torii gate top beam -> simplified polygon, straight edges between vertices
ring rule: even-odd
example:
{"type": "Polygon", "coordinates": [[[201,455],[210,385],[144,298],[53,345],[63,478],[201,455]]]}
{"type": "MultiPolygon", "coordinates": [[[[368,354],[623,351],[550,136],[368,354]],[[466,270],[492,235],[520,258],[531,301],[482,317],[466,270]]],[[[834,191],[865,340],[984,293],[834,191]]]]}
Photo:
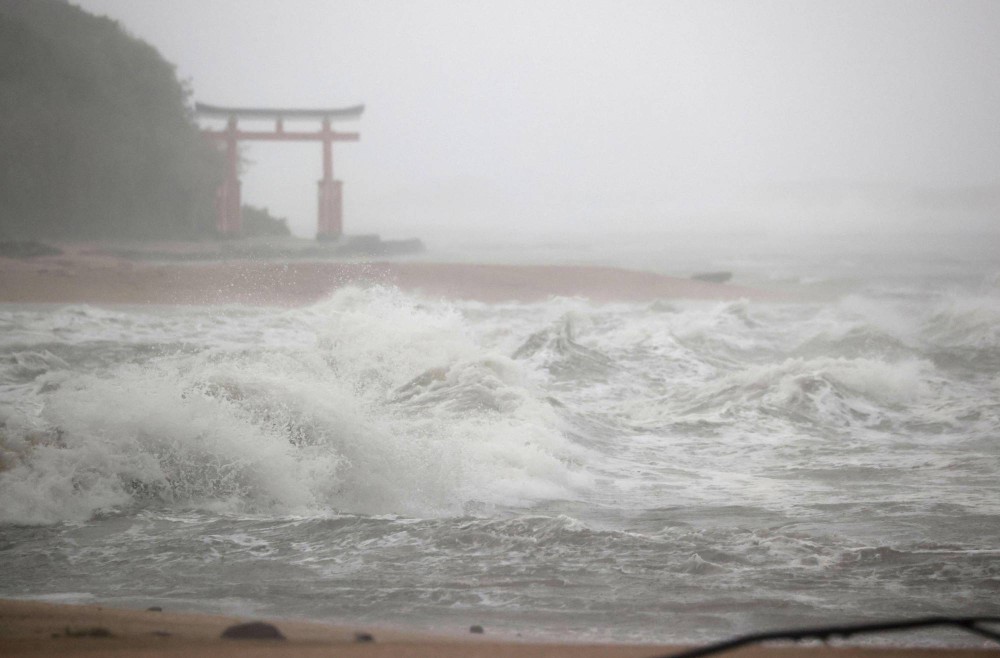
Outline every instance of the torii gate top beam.
{"type": "Polygon", "coordinates": [[[200,103],[195,103],[195,110],[197,114],[205,116],[223,117],[227,118],[232,117],[252,119],[270,119],[274,120],[289,119],[351,120],[359,118],[365,109],[364,104],[345,108],[327,109],[281,109],[259,108],[235,108],[221,107],[200,103]]]}
{"type": "Polygon", "coordinates": [[[219,107],[196,102],[195,111],[197,115],[227,119],[225,129],[202,128],[202,134],[224,146],[227,156],[227,176],[216,193],[217,229],[221,235],[238,235],[242,228],[241,195],[238,166],[238,142],[244,140],[285,141],[320,141],[323,149],[323,177],[318,183],[319,202],[317,232],[317,239],[338,239],[342,234],[342,182],[333,178],[332,144],[337,141],[358,141],[360,137],[357,132],[337,132],[332,129],[332,120],[358,119],[364,110],[364,105],[335,109],[277,109],[219,107]],[[322,123],[317,131],[285,131],[284,119],[301,120],[318,120],[322,123]],[[260,130],[240,130],[239,118],[274,120],[274,131],[260,130]]]}

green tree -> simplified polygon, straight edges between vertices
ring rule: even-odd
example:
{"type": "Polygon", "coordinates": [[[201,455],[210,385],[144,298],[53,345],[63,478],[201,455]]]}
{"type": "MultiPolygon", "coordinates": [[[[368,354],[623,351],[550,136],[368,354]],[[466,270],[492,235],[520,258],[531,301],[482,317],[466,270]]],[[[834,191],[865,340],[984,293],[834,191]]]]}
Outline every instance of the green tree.
{"type": "Polygon", "coordinates": [[[91,15],[61,0],[0,0],[0,233],[9,237],[74,238],[119,237],[195,237],[213,232],[212,198],[222,170],[219,153],[200,136],[189,106],[190,91],[177,79],[175,69],[150,45],[125,33],[115,21],[91,15]]]}
{"type": "Polygon", "coordinates": [[[286,219],[273,216],[268,209],[250,205],[242,205],[243,236],[290,236],[291,232],[286,219]]]}

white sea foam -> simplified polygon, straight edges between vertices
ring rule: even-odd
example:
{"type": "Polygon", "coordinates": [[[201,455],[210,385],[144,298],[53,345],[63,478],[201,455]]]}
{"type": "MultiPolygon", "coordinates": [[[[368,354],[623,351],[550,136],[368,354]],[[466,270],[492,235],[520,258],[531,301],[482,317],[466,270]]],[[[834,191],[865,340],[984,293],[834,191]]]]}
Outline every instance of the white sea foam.
{"type": "Polygon", "coordinates": [[[996,613],[994,578],[1000,513],[994,477],[1000,468],[1000,356],[996,300],[886,286],[832,303],[668,302],[598,305],[576,298],[529,304],[446,303],[382,288],[348,288],[309,308],[284,311],[238,307],[160,309],[0,308],[0,559],[0,593],[93,591],[100,601],[148,602],[354,619],[396,618],[419,624],[466,610],[510,630],[585,627],[589,638],[680,641],[769,626],[824,622],[846,615],[996,613]]]}
{"type": "Polygon", "coordinates": [[[676,428],[652,434],[668,445],[681,426],[739,424],[744,436],[790,438],[803,431],[825,433],[919,425],[960,427],[962,416],[978,412],[981,427],[998,412],[976,400],[976,388],[952,383],[919,350],[995,347],[994,306],[945,299],[915,315],[912,307],[849,298],[835,306],[755,305],[747,302],[673,305],[666,314],[656,305],[590,306],[585,300],[556,300],[546,304],[491,306],[423,300],[388,288],[346,289],[308,309],[279,312],[232,308],[219,313],[125,313],[71,306],[54,313],[13,312],[4,318],[11,347],[2,368],[8,395],[2,439],[1,519],[42,524],[152,500],[217,509],[311,514],[338,511],[430,516],[487,506],[576,497],[593,485],[593,474],[608,471],[597,454],[610,452],[614,464],[630,453],[601,442],[626,428],[676,428]]]}
{"type": "MultiPolygon", "coordinates": [[[[87,517],[96,510],[125,505],[143,497],[218,508],[304,513],[326,510],[433,515],[459,512],[469,500],[510,505],[543,497],[568,496],[588,479],[569,464],[582,453],[560,434],[558,419],[525,381],[516,362],[478,346],[468,337],[461,315],[449,305],[430,306],[392,290],[347,290],[318,306],[277,317],[278,325],[298,325],[300,333],[287,348],[279,341],[245,343],[235,348],[208,335],[202,352],[154,358],[139,364],[112,365],[98,374],[64,373],[43,396],[41,408],[29,422],[12,414],[3,435],[5,460],[12,464],[0,481],[0,495],[7,503],[0,512],[4,521],[40,522],[87,517]],[[429,371],[436,374],[427,383],[396,390],[429,371]]],[[[266,326],[272,319],[256,317],[266,326]]]]}

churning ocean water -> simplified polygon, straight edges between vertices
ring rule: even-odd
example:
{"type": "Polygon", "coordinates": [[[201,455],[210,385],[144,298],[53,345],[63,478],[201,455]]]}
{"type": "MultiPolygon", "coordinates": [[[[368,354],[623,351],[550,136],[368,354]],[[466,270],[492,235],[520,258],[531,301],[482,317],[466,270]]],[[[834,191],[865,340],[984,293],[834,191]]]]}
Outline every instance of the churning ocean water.
{"type": "MultiPolygon", "coordinates": [[[[839,294],[797,303],[661,301],[598,305],[582,299],[496,304],[434,300],[388,288],[345,288],[308,308],[0,306],[0,596],[411,626],[454,632],[481,623],[489,633],[575,640],[698,642],[761,629],[936,614],[1000,615],[1000,293],[995,256],[966,261],[931,253],[856,263],[839,256],[825,261],[839,294]]],[[[776,254],[749,276],[764,282],[808,269],[800,260],[776,254]]],[[[812,262],[802,286],[824,278],[812,262]]],[[[938,635],[936,642],[963,642],[961,636],[938,635]]]]}

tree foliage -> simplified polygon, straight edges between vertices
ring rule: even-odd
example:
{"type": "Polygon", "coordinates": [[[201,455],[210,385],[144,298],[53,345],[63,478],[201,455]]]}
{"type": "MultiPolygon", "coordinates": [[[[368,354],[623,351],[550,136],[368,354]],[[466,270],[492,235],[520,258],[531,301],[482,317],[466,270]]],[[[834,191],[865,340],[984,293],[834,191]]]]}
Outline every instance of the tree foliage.
{"type": "Polygon", "coordinates": [[[248,237],[253,236],[290,236],[291,232],[286,218],[274,217],[268,209],[250,205],[242,205],[243,235],[248,237]]]}
{"type": "Polygon", "coordinates": [[[189,92],[178,80],[174,69],[152,46],[126,34],[114,20],[94,16],[61,0],[0,0],[0,233],[12,237],[77,238],[120,237],[191,237],[212,232],[212,195],[222,170],[217,151],[198,134],[188,102],[189,92]]]}

